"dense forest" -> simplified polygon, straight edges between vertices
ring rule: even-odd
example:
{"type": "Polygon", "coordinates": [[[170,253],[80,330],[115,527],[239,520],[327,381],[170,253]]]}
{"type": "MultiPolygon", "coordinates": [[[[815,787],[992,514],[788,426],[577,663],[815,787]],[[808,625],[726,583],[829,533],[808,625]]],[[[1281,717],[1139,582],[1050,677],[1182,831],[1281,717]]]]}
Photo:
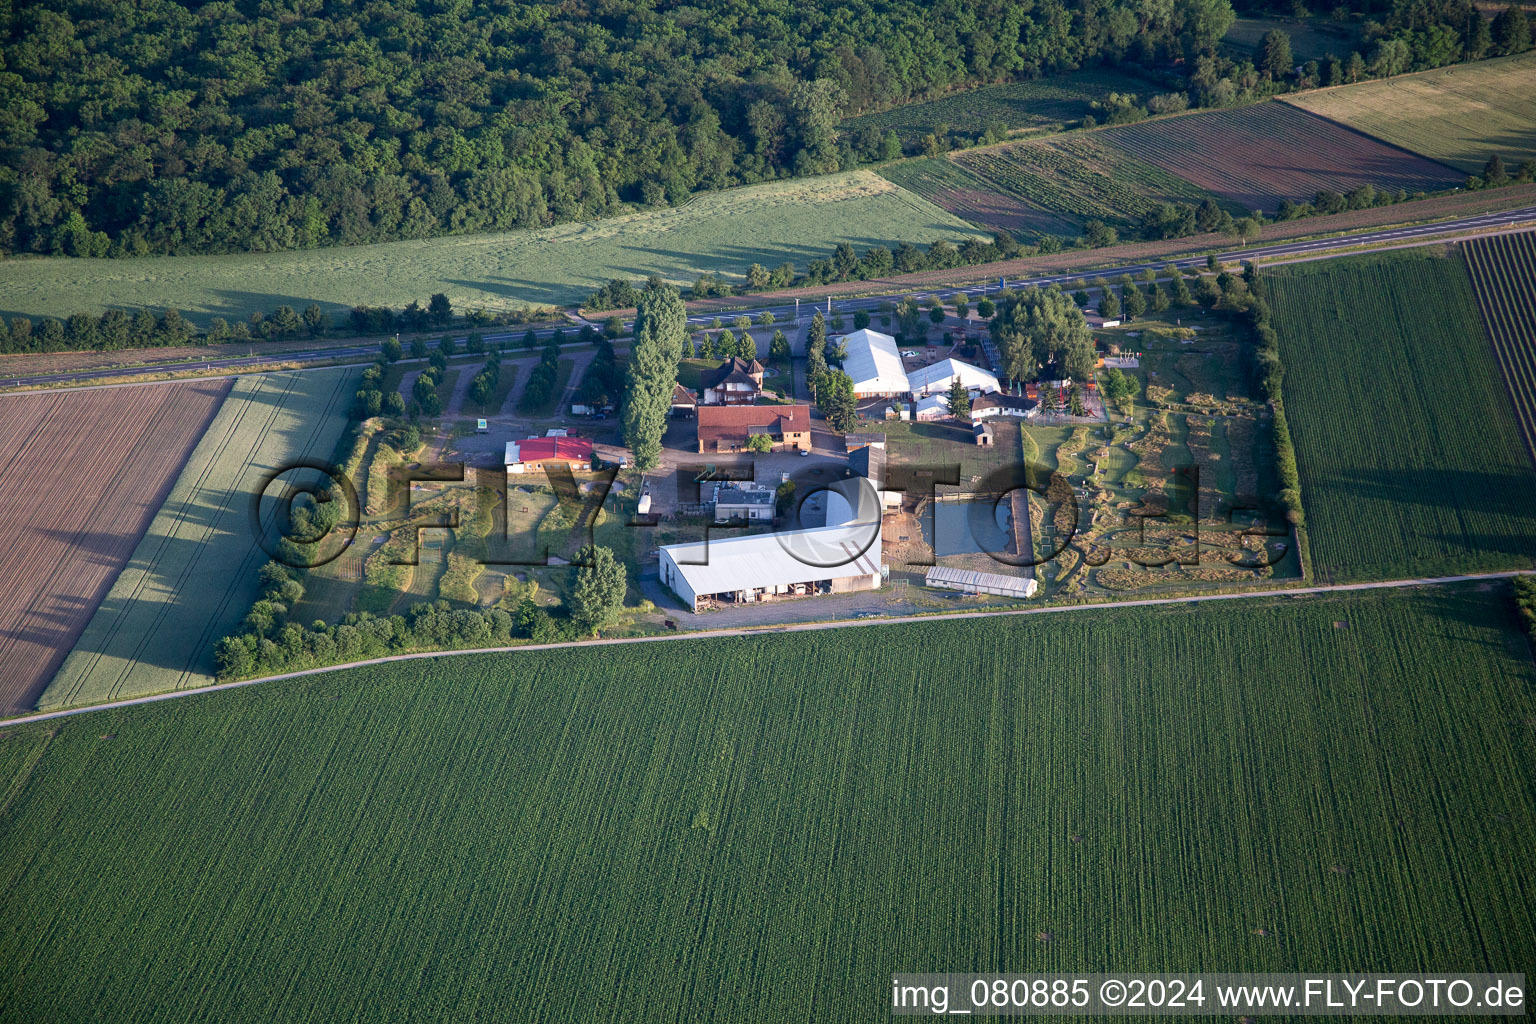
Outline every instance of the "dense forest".
{"type": "Polygon", "coordinates": [[[963,84],[1061,72],[1100,62],[1159,65],[1213,51],[1234,16],[1227,0],[847,0],[810,5],[774,0],[492,0],[335,0],[143,0],[130,4],[100,0],[4,3],[0,85],[0,250],[83,255],[265,251],[541,225],[611,212],[620,202],[676,203],[693,191],[848,167],[882,155],[891,141],[871,132],[838,134],[840,119],[963,84]]]}

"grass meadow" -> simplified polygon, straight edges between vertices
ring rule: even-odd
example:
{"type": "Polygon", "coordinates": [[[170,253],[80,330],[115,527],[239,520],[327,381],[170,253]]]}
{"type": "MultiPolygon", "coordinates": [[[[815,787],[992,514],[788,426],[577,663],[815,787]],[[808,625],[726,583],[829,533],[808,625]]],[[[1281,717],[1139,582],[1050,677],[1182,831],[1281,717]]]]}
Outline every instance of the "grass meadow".
{"type": "Polygon", "coordinates": [[[1322,581],[1398,578],[1529,567],[1536,563],[1536,478],[1462,262],[1420,249],[1397,254],[1329,261],[1278,271],[1269,277],[1286,374],[1283,393],[1295,442],[1314,568],[1322,581]]]}
{"type": "Polygon", "coordinates": [[[1033,133],[1060,129],[1092,112],[1092,102],[1114,92],[1147,95],[1158,89],[1148,80],[1105,67],[1037,80],[1003,83],[960,92],[930,101],[903,105],[888,111],[861,115],[844,121],[843,130],[857,131],[870,125],[882,131],[894,128],[905,145],[911,145],[927,133],[943,129],[976,136],[998,123],[1009,129],[1033,133]]]}
{"type": "Polygon", "coordinates": [[[1494,151],[1501,154],[1511,172],[1522,159],[1536,159],[1536,52],[1518,55],[1286,97],[1287,102],[1467,172],[1477,174],[1494,151]]]}
{"type": "Polygon", "coordinates": [[[45,709],[200,686],[213,682],[213,644],[239,626],[260,591],[256,571],[269,559],[252,534],[248,506],[265,473],[301,458],[329,459],[344,430],[356,386],[357,370],[340,369],[245,376],[237,380],[134,552],[40,700],[45,709]]]}
{"type": "Polygon", "coordinates": [[[1362,42],[1362,28],[1359,23],[1322,17],[1309,17],[1303,20],[1288,18],[1238,17],[1221,41],[1234,59],[1248,59],[1258,63],[1264,35],[1269,31],[1279,29],[1290,37],[1293,55],[1297,60],[1322,59],[1331,56],[1347,58],[1351,51],[1366,48],[1362,42]]]}
{"type": "Polygon", "coordinates": [[[109,260],[51,258],[0,263],[0,313],[63,317],[78,311],[99,312],[110,306],[173,306],[201,324],[213,316],[239,318],[286,303],[300,309],[313,300],[333,314],[358,304],[400,307],[442,291],[460,308],[506,309],[529,305],[578,303],[612,277],[639,279],[655,273],[677,284],[691,284],[702,271],[716,271],[738,279],[754,261],[770,268],[791,260],[802,272],[809,260],[827,256],[838,242],[849,241],[860,251],[875,244],[928,243],[940,237],[958,241],[979,231],[868,170],[700,194],[683,206],[545,229],[278,253],[109,260]]]}
{"type": "Polygon", "coordinates": [[[1536,874],[1536,750],[1530,742],[1536,673],[1501,586],[1468,587],[863,628],[839,632],[430,660],[367,668],[6,730],[0,749],[0,1004],[9,1020],[634,1020],[885,1021],[891,972],[952,970],[1069,971],[1106,963],[1120,970],[1295,971],[1390,964],[1394,970],[1515,970],[1536,943],[1529,879],[1536,874]]]}

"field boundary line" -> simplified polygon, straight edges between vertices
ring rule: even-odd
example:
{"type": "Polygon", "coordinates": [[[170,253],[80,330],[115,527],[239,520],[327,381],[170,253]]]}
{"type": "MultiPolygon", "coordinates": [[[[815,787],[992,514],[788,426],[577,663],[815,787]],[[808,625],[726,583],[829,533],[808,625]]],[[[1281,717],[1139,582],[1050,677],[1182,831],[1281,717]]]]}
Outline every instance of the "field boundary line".
{"type": "Polygon", "coordinates": [[[147,704],[372,665],[436,658],[711,639],[746,638],[763,635],[867,627],[885,627],[932,622],[949,622],[967,619],[1052,614],[1110,609],[1192,604],[1223,600],[1238,600],[1445,585],[1536,576],[1536,568],[1448,576],[1397,579],[1306,587],[1043,607],[926,614],[887,618],[846,620],[695,631],[667,634],[551,643],[407,653],[216,684],[0,720],[0,728],[18,726],[94,712],[147,704]]]}

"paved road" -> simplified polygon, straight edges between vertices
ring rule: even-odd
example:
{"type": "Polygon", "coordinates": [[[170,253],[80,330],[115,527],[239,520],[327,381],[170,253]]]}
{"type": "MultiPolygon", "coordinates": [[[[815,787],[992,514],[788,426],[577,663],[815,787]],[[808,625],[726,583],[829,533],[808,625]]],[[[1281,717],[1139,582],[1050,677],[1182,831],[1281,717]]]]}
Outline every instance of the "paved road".
{"type": "MultiPolygon", "coordinates": [[[[1415,226],[1372,230],[1319,239],[1233,249],[1217,254],[1225,262],[1265,258],[1323,256],[1330,250],[1359,245],[1403,243],[1449,234],[1499,231],[1517,223],[1536,220],[1536,204],[1488,214],[1415,226]]],[[[1204,265],[1204,256],[1151,261],[1092,271],[1019,278],[954,289],[895,289],[888,294],[818,303],[802,302],[798,311],[794,302],[732,311],[731,316],[744,314],[754,318],[770,310],[778,321],[793,320],[799,311],[808,319],[815,307],[838,313],[873,310],[895,297],[910,294],[948,299],[961,293],[973,298],[1008,287],[1062,283],[1090,276],[1136,275],[1144,270],[1204,265]]],[[[107,378],[125,378],[200,369],[236,371],[277,361],[297,362],[334,359],[369,361],[378,353],[377,345],[372,344],[164,365],[94,370],[0,379],[0,389],[63,383],[82,383],[107,378]]],[[[484,334],[488,342],[521,339],[526,330],[484,334]]],[[[689,324],[704,326],[723,314],[712,312],[689,317],[689,324]]],[[[554,330],[536,332],[543,339],[554,330]]]]}
{"type": "Polygon", "coordinates": [[[1300,595],[1444,585],[1536,575],[1536,569],[1515,571],[1328,585],[1258,591],[1238,591],[1186,597],[1124,600],[1092,604],[1001,609],[754,627],[690,631],[673,634],[396,655],[118,701],[0,720],[0,728],[68,717],[97,711],[141,705],[347,669],[422,659],[647,643],[664,643],[702,639],[731,638],[780,633],[904,625],[921,622],[941,622],[988,617],[1060,614],[1108,609],[1257,599],[1300,595]]]}
{"type": "MultiPolygon", "coordinates": [[[[1536,204],[1494,213],[1421,225],[1348,233],[1328,238],[1242,247],[1217,253],[1223,262],[1322,254],[1348,246],[1400,243],[1448,234],[1497,231],[1536,219],[1536,204]]],[[[830,308],[835,314],[874,310],[893,297],[911,294],[921,297],[936,296],[946,300],[961,293],[973,298],[1009,287],[1066,283],[1087,277],[1110,277],[1166,268],[1204,266],[1207,256],[1163,259],[1096,270],[1007,279],[962,288],[898,289],[888,294],[832,301],[830,308]]],[[[788,304],[732,311],[731,316],[744,314],[755,317],[768,310],[779,320],[795,318],[797,308],[792,302],[788,304]]],[[[799,309],[807,319],[817,307],[826,313],[827,303],[802,302],[799,309]]],[[[720,313],[712,312],[689,317],[691,324],[709,324],[720,313]]]]}

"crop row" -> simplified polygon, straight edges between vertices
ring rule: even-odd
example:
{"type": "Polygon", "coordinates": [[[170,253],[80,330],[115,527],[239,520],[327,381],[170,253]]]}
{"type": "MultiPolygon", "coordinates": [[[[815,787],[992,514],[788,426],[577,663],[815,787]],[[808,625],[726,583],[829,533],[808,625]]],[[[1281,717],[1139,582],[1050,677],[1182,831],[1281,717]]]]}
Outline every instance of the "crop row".
{"type": "Polygon", "coordinates": [[[1483,333],[1468,276],[1458,260],[1411,252],[1395,258],[1333,261],[1328,268],[1275,274],[1272,280],[1276,323],[1286,367],[1284,394],[1303,484],[1315,569],[1326,579],[1400,578],[1531,566],[1536,558],[1536,481],[1492,352],[1483,333]]]}
{"type": "Polygon", "coordinates": [[[347,368],[243,377],[231,390],[133,554],[40,702],[44,708],[159,692],[209,683],[213,667],[212,646],[243,618],[260,589],[255,573],[268,557],[251,530],[249,505],[265,474],[302,458],[329,459],[342,434],[356,387],[357,372],[347,368]]]}
{"type": "Polygon", "coordinates": [[[169,486],[228,388],[222,381],[0,397],[0,522],[5,538],[0,563],[0,711],[29,710],[83,630],[114,577],[129,558],[169,486]]]}
{"type": "Polygon", "coordinates": [[[901,162],[884,168],[881,173],[893,182],[923,197],[947,212],[979,226],[1019,234],[1030,232],[1047,233],[1072,233],[1077,229],[1074,224],[1051,212],[1010,193],[979,173],[950,159],[940,157],[901,162]]]}
{"type": "Polygon", "coordinates": [[[1463,250],[1487,329],[1500,363],[1528,450],[1536,457],[1536,233],[1527,232],[1475,240],[1465,244],[1463,250]]]}
{"type": "Polygon", "coordinates": [[[1505,971],[1536,949],[1536,926],[1523,893],[1536,873],[1536,753],[1517,724],[1536,714],[1536,675],[1495,595],[1469,587],[1408,593],[1050,615],[799,634],[427,660],[359,669],[16,730],[0,747],[0,791],[17,793],[0,817],[0,1002],[10,1020],[298,1020],[739,1021],[873,1020],[892,965],[943,969],[982,964],[1043,973],[1111,963],[1121,970],[1304,971],[1326,963],[1505,971]]]}
{"type": "Polygon", "coordinates": [[[1120,224],[1133,223],[1161,202],[1199,203],[1209,193],[1162,170],[1101,143],[1096,136],[1077,136],[1055,140],[1023,143],[968,153],[957,158],[962,164],[986,178],[998,190],[1081,221],[1092,218],[1120,224]]]}

